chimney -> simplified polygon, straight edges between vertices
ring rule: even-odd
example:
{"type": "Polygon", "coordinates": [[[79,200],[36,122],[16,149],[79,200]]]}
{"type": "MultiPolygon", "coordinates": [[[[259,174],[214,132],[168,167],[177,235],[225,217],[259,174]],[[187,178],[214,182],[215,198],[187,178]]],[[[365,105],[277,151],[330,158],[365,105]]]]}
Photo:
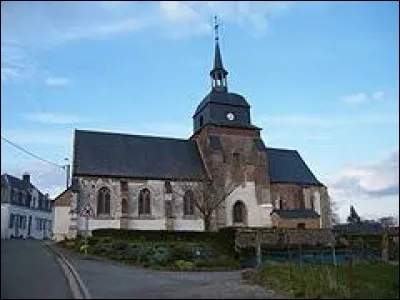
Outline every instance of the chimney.
{"type": "Polygon", "coordinates": [[[28,184],[30,183],[30,175],[28,173],[24,173],[22,177],[23,181],[28,184]]]}

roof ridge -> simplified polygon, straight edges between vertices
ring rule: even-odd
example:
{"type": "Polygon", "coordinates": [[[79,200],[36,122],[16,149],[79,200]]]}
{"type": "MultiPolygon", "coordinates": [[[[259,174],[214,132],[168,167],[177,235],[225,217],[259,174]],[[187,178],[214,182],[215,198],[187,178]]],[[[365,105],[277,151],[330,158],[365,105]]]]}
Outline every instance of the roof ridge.
{"type": "Polygon", "coordinates": [[[299,152],[295,149],[290,149],[280,148],[270,147],[266,147],[267,150],[270,150],[268,149],[273,150],[288,151],[295,152],[299,152]]]}
{"type": "Polygon", "coordinates": [[[75,132],[82,132],[100,134],[109,135],[113,135],[137,137],[153,139],[175,140],[178,141],[190,141],[190,139],[179,138],[169,137],[156,136],[137,134],[127,133],[115,132],[101,131],[91,130],[75,129],[75,132]]]}

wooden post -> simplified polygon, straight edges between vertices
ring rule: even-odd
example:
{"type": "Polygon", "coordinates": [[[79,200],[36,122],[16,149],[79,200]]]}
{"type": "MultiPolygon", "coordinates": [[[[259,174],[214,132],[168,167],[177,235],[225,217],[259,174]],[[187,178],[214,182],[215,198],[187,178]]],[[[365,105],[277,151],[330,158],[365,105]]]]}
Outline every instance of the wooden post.
{"type": "Polygon", "coordinates": [[[384,231],[382,234],[382,245],[381,258],[384,263],[387,263],[388,261],[388,249],[389,243],[387,230],[385,228],[384,231]]]}
{"type": "Polygon", "coordinates": [[[260,229],[257,228],[256,231],[256,247],[257,263],[257,267],[260,267],[262,263],[262,259],[261,242],[261,236],[260,229]]]}

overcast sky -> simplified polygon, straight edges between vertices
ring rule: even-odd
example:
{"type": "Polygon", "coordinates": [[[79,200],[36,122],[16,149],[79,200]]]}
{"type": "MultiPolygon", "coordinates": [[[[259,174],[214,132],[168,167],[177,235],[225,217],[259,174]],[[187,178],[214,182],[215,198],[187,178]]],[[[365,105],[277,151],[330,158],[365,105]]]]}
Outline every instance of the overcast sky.
{"type": "MultiPolygon", "coordinates": [[[[213,15],[217,12],[221,21],[221,48],[224,65],[229,70],[228,85],[230,91],[242,94],[250,104],[253,124],[263,128],[262,135],[267,146],[297,150],[320,181],[328,186],[330,195],[338,204],[342,221],[348,215],[351,204],[363,218],[374,218],[385,215],[398,215],[399,205],[399,16],[399,2],[130,2],[114,1],[82,2],[2,2],[1,7],[1,132],[3,136],[48,160],[63,164],[66,156],[72,161],[73,129],[100,130],[182,138],[188,138],[192,132],[192,116],[198,104],[210,90],[209,74],[214,50],[212,25],[213,15]]],[[[25,170],[31,173],[32,181],[43,191],[55,196],[65,188],[65,172],[27,155],[1,140],[1,171],[20,177],[25,170]]]]}

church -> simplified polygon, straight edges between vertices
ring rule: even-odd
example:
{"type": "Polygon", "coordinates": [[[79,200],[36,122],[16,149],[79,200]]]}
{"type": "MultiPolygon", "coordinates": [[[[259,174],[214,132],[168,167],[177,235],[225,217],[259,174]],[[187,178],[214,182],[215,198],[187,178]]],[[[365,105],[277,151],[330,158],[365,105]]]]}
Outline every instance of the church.
{"type": "Polygon", "coordinates": [[[215,41],[214,63],[211,72],[211,89],[197,107],[193,115],[193,134],[187,139],[182,139],[80,130],[74,131],[72,185],[54,200],[55,237],[73,237],[86,229],[111,228],[153,230],[184,230],[201,231],[233,226],[291,228],[324,228],[331,227],[328,189],[317,179],[296,150],[272,148],[265,145],[261,137],[261,129],[251,122],[250,104],[242,95],[231,92],[227,85],[228,71],[224,68],[218,37],[215,41]],[[82,213],[83,207],[90,207],[87,225],[82,213]],[[205,223],[205,212],[209,213],[205,223]]]}

